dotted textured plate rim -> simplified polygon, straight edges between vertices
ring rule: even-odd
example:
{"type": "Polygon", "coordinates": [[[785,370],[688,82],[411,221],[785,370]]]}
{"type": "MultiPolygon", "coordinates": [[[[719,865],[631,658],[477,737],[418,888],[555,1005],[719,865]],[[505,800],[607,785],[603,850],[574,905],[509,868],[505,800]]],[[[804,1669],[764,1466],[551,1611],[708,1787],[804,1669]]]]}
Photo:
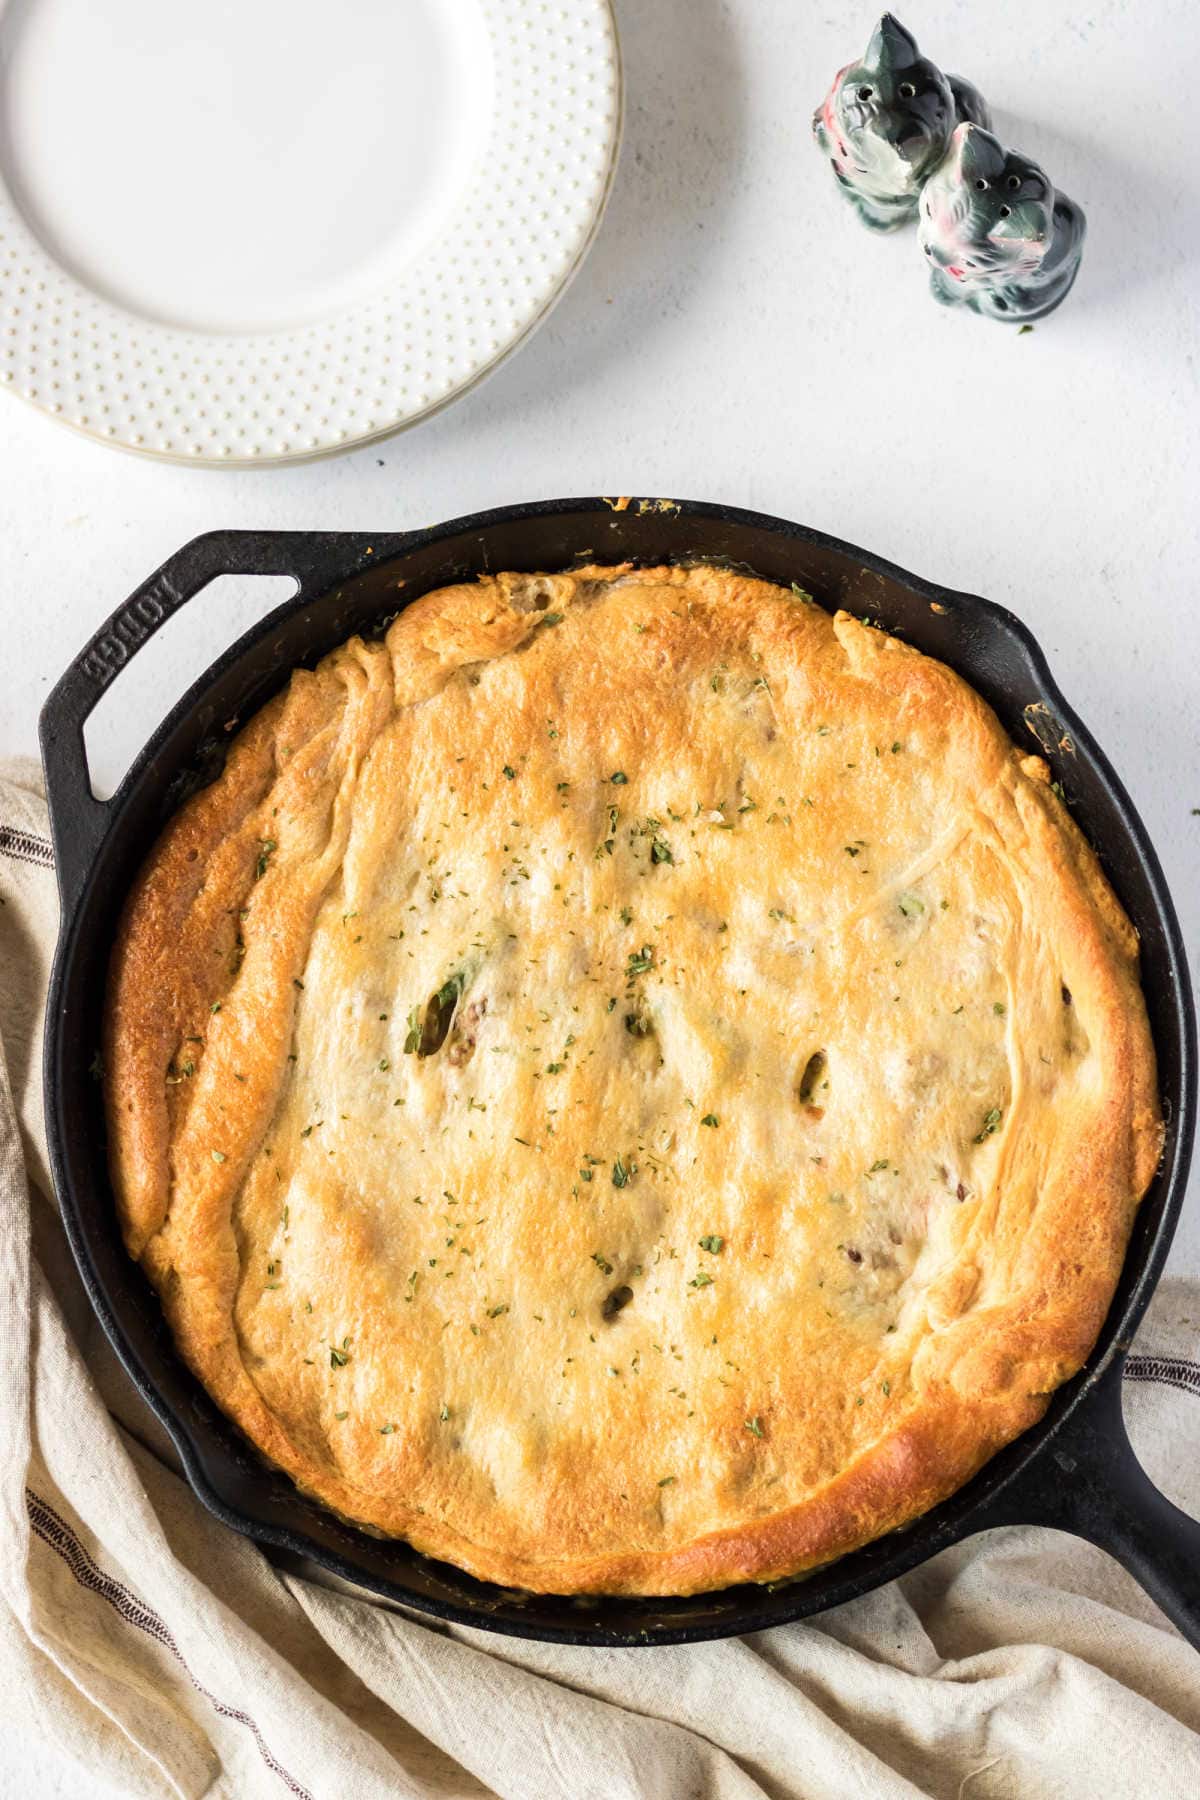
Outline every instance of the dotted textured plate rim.
{"type": "MultiPolygon", "coordinates": [[[[611,0],[556,0],[554,20],[540,27],[564,62],[548,80],[577,102],[576,81],[600,86],[599,98],[564,108],[530,104],[537,90],[528,49],[534,25],[552,10],[536,0],[480,0],[497,67],[495,115],[469,184],[433,241],[393,282],[321,319],[273,332],[197,332],[145,319],[102,296],[63,267],[33,231],[0,177],[0,389],[94,442],[151,459],[194,468],[246,470],[316,461],[378,443],[431,418],[479,385],[532,337],[565,293],[595,240],[614,183],[623,121],[623,70],[611,0]],[[491,220],[511,212],[522,201],[524,234],[506,238],[477,305],[498,305],[515,269],[553,262],[544,278],[518,277],[533,296],[525,309],[509,306],[509,319],[458,375],[441,373],[474,344],[473,330],[495,326],[495,315],[480,315],[465,297],[437,312],[440,325],[420,347],[408,339],[393,351],[401,321],[433,282],[445,302],[448,280],[464,259],[493,261],[494,241],[478,236],[491,220]],[[358,332],[366,340],[358,357],[338,363],[361,382],[400,360],[400,373],[410,374],[415,356],[428,355],[426,387],[407,404],[378,404],[362,425],[333,427],[343,381],[323,362],[314,382],[308,357],[318,337],[330,357],[334,338],[358,332]],[[328,409],[300,444],[295,430],[273,443],[234,448],[233,437],[273,436],[246,424],[255,403],[272,400],[276,380],[296,381],[300,369],[307,384],[298,409],[309,413],[325,399],[328,409]],[[541,161],[556,157],[533,192],[519,194],[511,170],[518,120],[541,161]],[[547,223],[570,157],[582,173],[568,178],[579,198],[569,238],[547,223]],[[187,356],[194,386],[189,393],[171,372],[187,356]],[[87,358],[59,341],[63,334],[91,345],[87,358]],[[221,427],[207,423],[215,404],[228,428],[220,445],[221,427]],[[383,359],[369,349],[378,325],[383,359]],[[529,230],[528,211],[540,212],[538,226],[529,230]],[[153,380],[140,372],[153,363],[153,380]]],[[[396,381],[397,401],[408,394],[408,383],[396,381]]],[[[458,290],[466,283],[461,271],[451,279],[458,290]]]]}

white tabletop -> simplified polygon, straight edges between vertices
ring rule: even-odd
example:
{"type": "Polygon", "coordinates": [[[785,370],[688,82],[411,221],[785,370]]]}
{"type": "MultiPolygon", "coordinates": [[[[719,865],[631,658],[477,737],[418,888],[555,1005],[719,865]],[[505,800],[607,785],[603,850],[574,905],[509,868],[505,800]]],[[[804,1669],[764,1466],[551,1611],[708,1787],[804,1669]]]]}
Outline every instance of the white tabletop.
{"type": "MultiPolygon", "coordinates": [[[[101,618],[171,550],[212,526],[400,529],[499,503],[558,494],[638,492],[729,501],[790,516],[875,550],[918,572],[1005,603],[1033,625],[1067,696],[1098,733],[1155,838],[1191,944],[1200,937],[1200,643],[1195,586],[1200,557],[1200,276],[1197,272],[1200,34],[1188,0],[1051,9],[1038,0],[986,8],[929,0],[906,18],[930,55],[985,88],[1002,135],[1037,157],[1089,214],[1083,273],[1063,310],[1026,335],[931,303],[914,234],[874,237],[858,225],[809,141],[809,116],[836,68],[865,48],[869,14],[778,0],[625,0],[619,7],[627,80],[626,143],[609,213],[589,261],[542,332],[476,392],[412,433],[343,458],[279,471],[204,472],[157,464],[95,446],[12,399],[0,399],[0,592],[8,651],[0,710],[0,752],[34,749],[37,711],[51,683],[101,618]]],[[[92,736],[97,772],[110,781],[186,682],[266,603],[250,582],[229,582],[184,610],[111,692],[92,736]]],[[[1175,1258],[1200,1273],[1200,1204],[1182,1230],[1175,1258]]]]}

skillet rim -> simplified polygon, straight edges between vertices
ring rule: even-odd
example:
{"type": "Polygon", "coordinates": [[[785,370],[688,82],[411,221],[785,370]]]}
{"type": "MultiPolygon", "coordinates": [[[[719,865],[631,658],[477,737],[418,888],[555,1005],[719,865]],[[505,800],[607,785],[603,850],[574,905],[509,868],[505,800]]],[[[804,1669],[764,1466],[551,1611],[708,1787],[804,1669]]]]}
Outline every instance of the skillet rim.
{"type": "MultiPolygon", "coordinates": [[[[334,1574],[437,1619],[519,1637],[578,1645],[627,1646],[708,1641],[806,1617],[881,1586],[965,1535],[1039,1511],[1028,1471],[1036,1466],[1096,1388],[1119,1379],[1120,1363],[1157,1282],[1183,1202],[1194,1114],[1195,1027],[1182,940],[1162,871],[1137,810],[1091,734],[1064,698],[1033,632],[1010,610],[984,598],[946,588],[827,534],[770,515],[706,502],[632,500],[636,518],[715,521],[742,534],[757,532],[840,559],[866,580],[893,584],[938,610],[959,613],[1016,652],[1032,689],[1071,742],[1075,766],[1089,768],[1117,822],[1151,904],[1170,994],[1162,997],[1180,1066],[1173,1090],[1163,1095],[1171,1110],[1169,1152],[1140,1211],[1113,1304],[1084,1370],[1058,1390],[1044,1418],[995,1457],[962,1489],[911,1525],[792,1581],[678,1598],[518,1596],[334,1520],[263,1463],[253,1472],[264,1492],[285,1484],[284,1501],[354,1548],[387,1550],[455,1594],[417,1592],[401,1578],[380,1575],[297,1527],[249,1515],[219,1490],[192,1431],[236,1432],[223,1417],[204,1419],[213,1405],[175,1356],[176,1370],[203,1398],[191,1427],[161,1391],[127,1332],[97,1265],[68,1162],[63,1050],[71,1025],[63,1011],[63,991],[87,927],[113,901],[97,895],[122,817],[147,781],[169,792],[173,777],[157,766],[174,735],[190,723],[214,687],[262,653],[274,631],[301,613],[319,617],[365,576],[429,547],[535,521],[576,519],[611,525],[613,501],[594,496],[500,507],[410,533],[212,532],[190,541],[138,593],[194,558],[210,566],[199,587],[220,572],[297,573],[299,591],[228,647],[194,682],[149,738],[102,814],[108,823],[70,893],[65,863],[59,863],[63,910],[48,1002],[45,1053],[47,1131],[53,1176],[69,1241],[90,1299],[125,1368],[172,1438],[194,1492],[224,1524],[287,1555],[308,1557],[334,1574]],[[640,1617],[636,1628],[607,1626],[595,1615],[622,1612],[640,1617]]],[[[84,650],[53,690],[42,711],[42,748],[47,751],[73,698],[84,650]]],[[[654,551],[638,561],[734,560],[703,553],[654,551]]],[[[52,829],[58,851],[66,820],[51,797],[52,829]]],[[[944,657],[992,701],[974,670],[944,657]]],[[[1097,837],[1097,847],[1111,876],[1114,846],[1097,837]]],[[[217,1443],[208,1458],[231,1460],[229,1446],[217,1443]]],[[[326,648],[347,634],[331,622],[326,648]]],[[[245,1470],[233,1470],[233,1486],[246,1484],[245,1470]]],[[[595,545],[575,559],[597,559],[595,545]]]]}

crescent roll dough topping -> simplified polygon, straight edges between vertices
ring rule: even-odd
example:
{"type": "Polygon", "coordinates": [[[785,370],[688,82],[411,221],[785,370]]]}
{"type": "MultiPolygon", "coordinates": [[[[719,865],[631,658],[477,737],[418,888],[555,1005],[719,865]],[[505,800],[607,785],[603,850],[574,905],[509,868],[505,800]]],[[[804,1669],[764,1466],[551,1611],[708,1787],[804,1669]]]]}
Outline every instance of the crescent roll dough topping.
{"type": "Polygon", "coordinates": [[[681,1592],[796,1572],[906,1521],[948,1493],[1033,1420],[1094,1342],[1162,1136],[1134,935],[1038,758],[1014,749],[986,704],[954,673],[878,630],[770,584],[705,567],[495,576],[419,598],[374,643],[353,640],[292,681],[232,742],[223,775],[181,809],[154,849],[130,897],[113,958],[105,1067],[113,1176],[126,1243],[156,1284],[184,1357],[261,1451],[337,1512],[496,1581],[555,1591],[681,1592]]]}

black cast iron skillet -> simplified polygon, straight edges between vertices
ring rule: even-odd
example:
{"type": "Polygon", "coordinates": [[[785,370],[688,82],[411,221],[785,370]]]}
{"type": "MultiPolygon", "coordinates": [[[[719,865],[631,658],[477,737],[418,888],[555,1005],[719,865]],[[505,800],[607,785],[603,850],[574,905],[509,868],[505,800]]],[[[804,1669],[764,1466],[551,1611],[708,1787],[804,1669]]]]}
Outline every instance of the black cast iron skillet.
{"type": "Polygon", "coordinates": [[[786,521],[711,504],[583,499],[511,507],[407,534],[213,532],[185,546],[115,612],[60,680],[41,713],[41,738],[63,910],[45,1031],[45,1096],[52,1167],[66,1230],[92,1303],[129,1374],[172,1436],[196,1493],[221,1520],[265,1545],[309,1557],[339,1575],[439,1618],[514,1635],[582,1645],[676,1644],[753,1631],[805,1617],[869,1591],[975,1531],[1016,1522],[1055,1525],[1099,1544],[1127,1566],[1186,1634],[1200,1647],[1200,1527],[1158,1492],[1135,1461],[1121,1421],[1121,1365],[1164,1262],[1183,1197],[1195,1116],[1195,1023],[1179,929],[1161,870],[1139,818],[1105,758],[1062,698],[1028,629],[1001,607],[918,580],[876,557],[786,521]],[[992,703],[1016,743],[1037,740],[1141,936],[1143,983],[1157,1051],[1167,1136],[1161,1167],[1141,1208],[1114,1303],[1086,1368],[1056,1394],[1044,1419],[991,1461],[969,1485],[915,1523],[798,1580],[674,1599],[544,1597],[504,1590],[338,1522],[265,1465],[178,1359],[152,1289],[121,1247],[108,1175],[99,1087],[93,1076],[107,963],[118,908],[143,857],[182,797],[217,772],[232,721],[248,718],[299,664],[311,664],[354,632],[374,632],[402,606],[429,589],[491,570],[554,570],[587,561],[648,563],[711,559],[806,588],[823,604],[870,616],[958,670],[992,703]],[[168,714],[108,804],[92,798],[81,728],[106,685],[177,608],[223,573],[291,574],[299,591],[227,651],[168,714]]]}

